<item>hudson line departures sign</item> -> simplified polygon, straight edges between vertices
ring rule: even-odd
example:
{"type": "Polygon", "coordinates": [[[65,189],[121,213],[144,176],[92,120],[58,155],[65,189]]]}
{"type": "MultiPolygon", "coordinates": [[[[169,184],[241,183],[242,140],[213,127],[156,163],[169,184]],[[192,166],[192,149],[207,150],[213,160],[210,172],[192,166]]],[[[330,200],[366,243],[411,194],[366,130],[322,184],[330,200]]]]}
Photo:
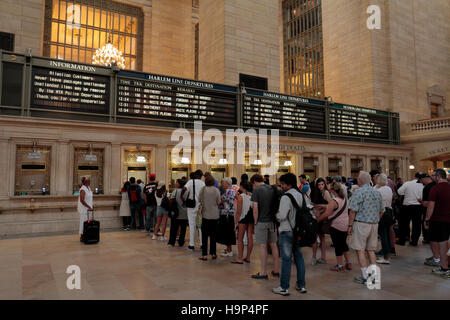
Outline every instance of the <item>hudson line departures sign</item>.
{"type": "Polygon", "coordinates": [[[167,119],[187,122],[200,121],[219,124],[237,125],[237,88],[228,86],[198,81],[148,74],[123,71],[119,73],[117,96],[117,115],[134,116],[157,119],[167,119]]]}
{"type": "MultiPolygon", "coordinates": [[[[84,73],[75,71],[60,69],[53,69],[33,66],[32,73],[31,107],[37,108],[51,109],[78,112],[98,113],[107,114],[109,111],[109,103],[110,81],[109,77],[90,73],[84,73]]],[[[68,68],[72,65],[74,70],[81,70],[92,71],[96,68],[91,69],[87,66],[70,63],[66,63],[62,67],[68,68]],[[86,69],[80,68],[85,67],[86,69]]],[[[50,61],[50,67],[53,61],[50,61]]],[[[64,63],[57,61],[56,63],[64,63]]]]}

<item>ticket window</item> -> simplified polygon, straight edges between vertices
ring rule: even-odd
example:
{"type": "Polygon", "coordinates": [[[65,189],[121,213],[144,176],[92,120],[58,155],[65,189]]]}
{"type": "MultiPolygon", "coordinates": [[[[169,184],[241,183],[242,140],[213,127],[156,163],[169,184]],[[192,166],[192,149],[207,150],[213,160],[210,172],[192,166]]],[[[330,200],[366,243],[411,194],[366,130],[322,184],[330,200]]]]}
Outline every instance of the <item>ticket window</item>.
{"type": "Polygon", "coordinates": [[[150,170],[150,152],[146,152],[131,150],[125,152],[125,166],[126,178],[128,182],[132,176],[137,180],[141,180],[145,184],[147,184],[149,180],[150,170]]]}
{"type": "Polygon", "coordinates": [[[210,171],[212,176],[220,183],[222,179],[223,179],[228,176],[227,173],[227,168],[225,167],[211,167],[211,171],[210,171]]]}
{"type": "Polygon", "coordinates": [[[104,187],[103,184],[103,165],[104,155],[103,149],[75,148],[74,157],[75,161],[74,166],[73,193],[75,194],[79,193],[81,182],[82,177],[89,178],[90,182],[90,188],[94,194],[103,194],[104,187]]]}
{"type": "Polygon", "coordinates": [[[180,167],[173,167],[170,172],[170,179],[169,186],[170,190],[174,189],[176,186],[176,180],[184,178],[189,179],[189,176],[191,171],[189,167],[187,166],[182,166],[180,167]]]}
{"type": "Polygon", "coordinates": [[[249,178],[250,179],[253,175],[257,174],[261,174],[261,169],[262,163],[260,158],[258,157],[254,163],[250,163],[250,158],[248,154],[245,157],[245,174],[247,174],[249,178]]]}
{"type": "Polygon", "coordinates": [[[351,177],[357,179],[359,175],[359,173],[362,169],[362,160],[360,159],[351,159],[351,177]]]}
{"type": "Polygon", "coordinates": [[[304,157],[304,161],[303,159],[304,165],[304,174],[308,176],[309,176],[309,180],[310,182],[314,181],[317,177],[317,169],[318,171],[317,159],[313,157],[304,157]]]}
{"type": "Polygon", "coordinates": [[[16,161],[15,184],[15,195],[50,195],[50,177],[51,155],[51,147],[23,146],[17,146],[16,151],[16,161]]]}
{"type": "Polygon", "coordinates": [[[341,167],[339,166],[340,164],[340,159],[335,159],[335,158],[333,159],[328,159],[328,176],[332,177],[336,176],[341,175],[341,167]]]}
{"type": "Polygon", "coordinates": [[[399,161],[397,160],[390,160],[389,163],[389,177],[395,182],[399,176],[399,161]]]}
{"type": "Polygon", "coordinates": [[[371,162],[371,170],[376,170],[380,171],[380,165],[381,161],[377,159],[372,159],[371,162]]]}
{"type": "Polygon", "coordinates": [[[276,182],[278,183],[281,176],[288,173],[292,172],[292,165],[293,167],[292,157],[287,155],[282,156],[281,154],[279,157],[279,162],[276,177],[276,182]]]}

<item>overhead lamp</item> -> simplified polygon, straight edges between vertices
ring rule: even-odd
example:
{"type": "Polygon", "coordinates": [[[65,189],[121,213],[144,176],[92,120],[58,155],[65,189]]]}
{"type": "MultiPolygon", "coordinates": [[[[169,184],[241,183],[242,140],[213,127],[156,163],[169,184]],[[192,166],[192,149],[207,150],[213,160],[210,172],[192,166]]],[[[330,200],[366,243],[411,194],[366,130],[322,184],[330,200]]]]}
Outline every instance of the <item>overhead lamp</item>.
{"type": "Polygon", "coordinates": [[[137,156],[136,161],[137,162],[142,163],[146,162],[146,158],[143,156],[137,156]]]}
{"type": "Polygon", "coordinates": [[[381,161],[379,164],[379,168],[383,168],[385,165],[384,161],[381,161]]]}
{"type": "Polygon", "coordinates": [[[262,165],[262,161],[260,159],[256,159],[258,160],[255,160],[253,164],[256,165],[262,165]]]}
{"type": "Polygon", "coordinates": [[[414,165],[410,165],[409,168],[410,170],[414,170],[415,168],[415,166],[414,165]]]}
{"type": "Polygon", "coordinates": [[[293,165],[291,161],[290,160],[286,160],[284,163],[284,166],[289,167],[287,166],[292,166],[293,165]]]}
{"type": "Polygon", "coordinates": [[[343,167],[344,166],[344,162],[340,161],[338,163],[338,167],[343,167]]]}
{"type": "Polygon", "coordinates": [[[224,159],[219,159],[218,164],[221,165],[227,165],[228,164],[227,160],[223,158],[224,159]]]}
{"type": "Polygon", "coordinates": [[[183,164],[190,164],[190,159],[186,157],[182,157],[181,162],[183,164]]]}
{"type": "Polygon", "coordinates": [[[38,150],[37,152],[36,149],[37,144],[35,140],[33,143],[33,152],[30,152],[28,155],[28,159],[41,159],[41,154],[38,150]]]}
{"type": "Polygon", "coordinates": [[[97,161],[97,157],[96,155],[92,153],[92,144],[89,144],[89,153],[85,155],[85,160],[91,162],[95,162],[97,161]]]}
{"type": "Polygon", "coordinates": [[[320,161],[314,160],[313,162],[313,166],[319,166],[320,163],[318,162],[320,161]]]}
{"type": "Polygon", "coordinates": [[[363,163],[364,162],[360,161],[358,163],[358,168],[362,168],[363,167],[363,163]]]}

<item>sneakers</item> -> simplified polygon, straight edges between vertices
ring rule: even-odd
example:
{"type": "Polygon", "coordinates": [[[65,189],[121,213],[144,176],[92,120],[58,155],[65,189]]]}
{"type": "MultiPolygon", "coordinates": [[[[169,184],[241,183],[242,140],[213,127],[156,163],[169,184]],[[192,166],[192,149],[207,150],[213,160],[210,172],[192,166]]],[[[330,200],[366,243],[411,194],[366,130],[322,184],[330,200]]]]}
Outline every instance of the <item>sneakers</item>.
{"type": "Polygon", "coordinates": [[[381,257],[385,255],[384,254],[382,250],[379,251],[375,253],[377,257],[381,257]]]}
{"type": "Polygon", "coordinates": [[[345,269],[349,271],[353,270],[352,269],[352,264],[350,263],[346,263],[345,265],[345,269]]]}
{"type": "Polygon", "coordinates": [[[194,251],[195,249],[196,248],[192,246],[188,246],[187,249],[188,250],[194,251]]]}
{"type": "Polygon", "coordinates": [[[168,239],[164,236],[163,235],[160,239],[160,241],[165,241],[168,239]]]}
{"type": "Polygon", "coordinates": [[[431,257],[430,261],[429,259],[427,259],[425,260],[424,265],[431,266],[439,267],[441,266],[440,261],[440,260],[436,262],[434,258],[435,257],[431,257]]]}
{"type": "Polygon", "coordinates": [[[150,236],[151,233],[148,231],[146,232],[146,236],[150,236]]]}
{"type": "Polygon", "coordinates": [[[305,287],[299,287],[297,284],[295,289],[301,293],[304,294],[308,293],[307,292],[307,291],[305,287]]]}
{"type": "Polygon", "coordinates": [[[390,256],[396,256],[396,252],[395,248],[391,248],[390,254],[392,255],[390,256]]]}
{"type": "Polygon", "coordinates": [[[287,289],[283,289],[280,287],[276,287],[278,288],[273,288],[272,291],[274,294],[278,294],[284,296],[288,296],[289,294],[288,290],[287,289]]]}
{"type": "Polygon", "coordinates": [[[367,281],[367,279],[366,279],[361,276],[358,276],[354,278],[354,282],[361,284],[365,284],[367,281]]]}
{"type": "Polygon", "coordinates": [[[154,235],[153,233],[152,240],[156,240],[157,239],[157,235],[155,233],[154,235]]]}
{"type": "Polygon", "coordinates": [[[390,264],[390,261],[383,258],[379,259],[378,260],[377,258],[376,263],[381,264],[390,264]]]}
{"type": "Polygon", "coordinates": [[[169,243],[167,245],[170,247],[174,247],[174,245],[169,243]]]}
{"type": "Polygon", "coordinates": [[[317,261],[316,258],[313,257],[311,261],[311,265],[314,265],[312,266],[317,265],[317,261]]]}
{"type": "Polygon", "coordinates": [[[432,273],[440,276],[444,276],[449,274],[449,270],[445,270],[441,267],[439,268],[434,269],[433,268],[432,273]]]}
{"type": "Polygon", "coordinates": [[[446,279],[450,279],[450,270],[448,270],[441,276],[446,279]]]}
{"type": "Polygon", "coordinates": [[[232,251],[230,252],[223,252],[222,251],[221,256],[226,257],[233,257],[233,252],[232,251]]]}
{"type": "Polygon", "coordinates": [[[321,258],[317,260],[317,264],[327,264],[327,262],[323,259],[321,258]]]}
{"type": "Polygon", "coordinates": [[[434,256],[432,256],[430,257],[425,259],[425,261],[430,261],[434,259],[434,256]]]}
{"type": "Polygon", "coordinates": [[[335,265],[334,267],[330,268],[331,271],[340,272],[345,272],[345,267],[343,266],[335,265]]]}

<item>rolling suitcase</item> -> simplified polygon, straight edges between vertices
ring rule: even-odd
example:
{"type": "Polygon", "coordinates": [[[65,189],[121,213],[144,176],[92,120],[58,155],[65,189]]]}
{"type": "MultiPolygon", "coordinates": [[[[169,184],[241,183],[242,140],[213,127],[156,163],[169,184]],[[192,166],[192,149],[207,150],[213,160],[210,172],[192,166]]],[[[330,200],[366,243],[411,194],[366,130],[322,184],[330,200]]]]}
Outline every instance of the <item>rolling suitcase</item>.
{"type": "Polygon", "coordinates": [[[84,222],[83,235],[83,240],[85,244],[91,244],[98,243],[100,239],[100,222],[95,220],[94,219],[93,211],[88,211],[88,220],[84,222]],[[89,219],[89,216],[91,212],[92,214],[92,220],[89,219]]]}

